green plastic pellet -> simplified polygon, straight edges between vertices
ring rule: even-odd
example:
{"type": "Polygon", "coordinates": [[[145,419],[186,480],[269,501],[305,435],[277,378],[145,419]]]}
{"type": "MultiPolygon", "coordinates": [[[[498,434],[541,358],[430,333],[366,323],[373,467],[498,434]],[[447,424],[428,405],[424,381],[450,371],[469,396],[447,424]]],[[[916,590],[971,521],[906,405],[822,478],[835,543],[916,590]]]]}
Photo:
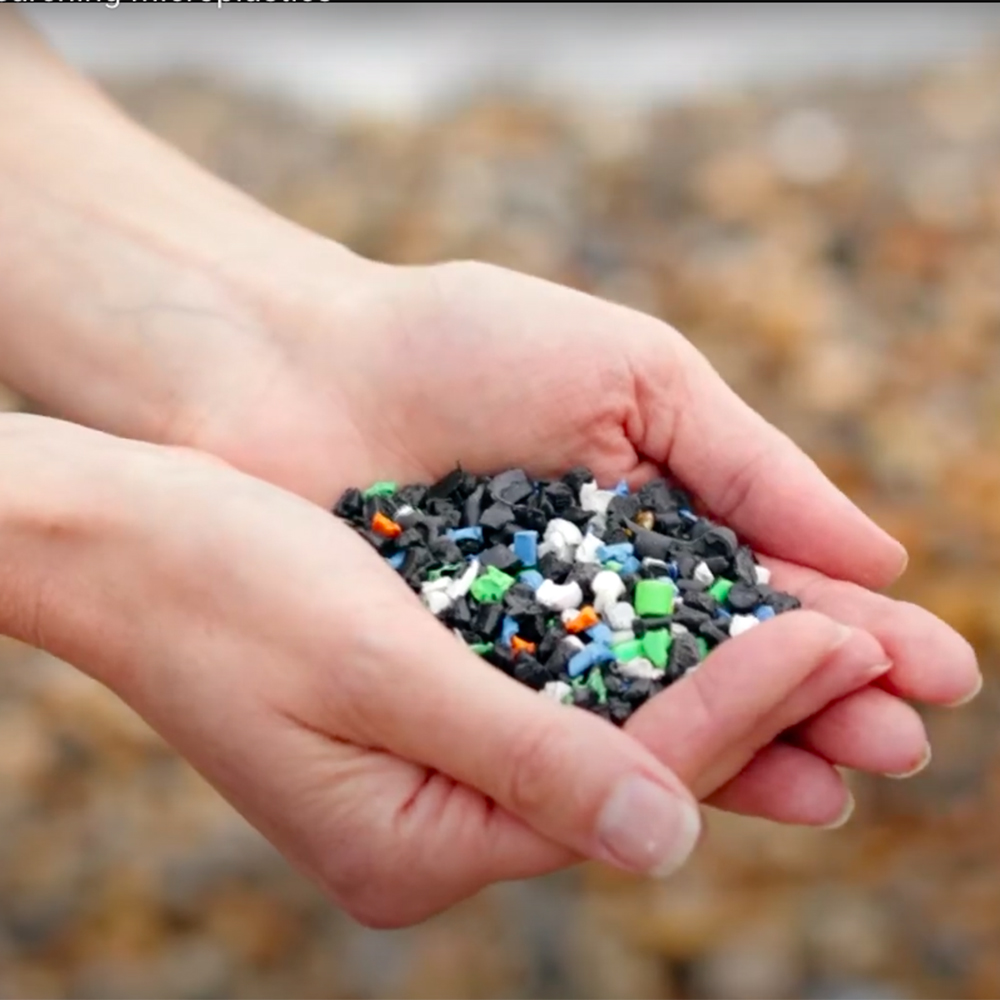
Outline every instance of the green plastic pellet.
{"type": "Polygon", "coordinates": [[[708,655],[709,651],[707,642],[704,638],[698,637],[696,641],[700,654],[701,660],[704,660],[708,655]]]}
{"type": "Polygon", "coordinates": [[[463,566],[461,564],[449,564],[433,570],[428,573],[428,580],[432,581],[440,579],[444,575],[453,573],[463,566]]]}
{"type": "Polygon", "coordinates": [[[619,573],[623,569],[623,565],[616,561],[612,560],[604,564],[604,569],[614,572],[619,573]]]}
{"type": "Polygon", "coordinates": [[[470,646],[471,651],[481,656],[487,655],[493,651],[494,647],[494,643],[478,643],[470,646]]]}
{"type": "Polygon", "coordinates": [[[635,610],[638,615],[644,617],[661,617],[672,614],[674,606],[675,590],[673,583],[668,579],[661,578],[652,580],[642,580],[636,585],[635,600],[635,610]]]}
{"type": "Polygon", "coordinates": [[[720,603],[724,602],[728,596],[729,592],[734,585],[734,582],[720,577],[708,588],[708,593],[720,603]]]}
{"type": "Polygon", "coordinates": [[[561,699],[561,704],[572,704],[574,699],[572,690],[563,695],[561,699]]]}
{"type": "Polygon", "coordinates": [[[608,699],[607,689],[599,667],[595,667],[590,670],[587,680],[587,685],[597,696],[599,704],[606,704],[608,699]]]}
{"type": "Polygon", "coordinates": [[[612,647],[613,652],[617,661],[624,662],[637,658],[643,655],[643,644],[642,640],[634,639],[625,641],[612,647]]]}
{"type": "Polygon", "coordinates": [[[646,633],[642,640],[642,648],[646,658],[658,669],[666,668],[669,649],[672,643],[672,638],[666,629],[659,629],[646,633]]]}
{"type": "Polygon", "coordinates": [[[363,495],[366,498],[381,496],[391,496],[397,492],[397,483],[390,481],[381,481],[374,484],[365,491],[363,495]]]}
{"type": "Polygon", "coordinates": [[[474,599],[481,603],[496,603],[502,600],[507,591],[515,584],[515,579],[491,565],[483,575],[479,576],[473,583],[470,591],[474,599]]]}

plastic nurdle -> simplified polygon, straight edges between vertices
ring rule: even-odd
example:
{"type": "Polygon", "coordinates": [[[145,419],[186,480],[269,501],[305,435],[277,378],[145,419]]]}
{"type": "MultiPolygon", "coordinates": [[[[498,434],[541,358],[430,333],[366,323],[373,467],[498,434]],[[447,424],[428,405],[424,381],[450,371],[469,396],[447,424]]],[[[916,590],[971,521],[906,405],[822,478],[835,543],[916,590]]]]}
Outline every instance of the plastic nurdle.
{"type": "Polygon", "coordinates": [[[382,481],[374,484],[363,492],[363,497],[368,498],[382,496],[391,496],[397,492],[397,484],[392,481],[382,481]]]}
{"type": "Polygon", "coordinates": [[[675,591],[674,585],[669,579],[642,580],[637,584],[635,599],[635,610],[638,615],[644,617],[660,617],[672,614],[674,605],[675,591]]]}
{"type": "Polygon", "coordinates": [[[642,640],[643,651],[646,657],[656,668],[663,669],[667,663],[669,649],[672,643],[671,637],[667,630],[659,629],[647,633],[642,640]]]}
{"type": "Polygon", "coordinates": [[[733,586],[735,582],[724,578],[719,578],[708,588],[708,593],[720,603],[724,602],[733,586]]]}

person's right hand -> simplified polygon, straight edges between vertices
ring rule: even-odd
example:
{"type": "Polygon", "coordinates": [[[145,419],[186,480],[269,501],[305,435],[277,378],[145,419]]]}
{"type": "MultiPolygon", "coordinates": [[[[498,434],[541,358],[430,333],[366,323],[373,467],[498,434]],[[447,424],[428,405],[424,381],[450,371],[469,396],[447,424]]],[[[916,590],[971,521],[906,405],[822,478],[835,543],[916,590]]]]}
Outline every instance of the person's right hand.
{"type": "Polygon", "coordinates": [[[641,709],[629,728],[657,751],[584,711],[546,700],[477,658],[440,625],[365,541],[323,509],[196,452],[130,442],[41,417],[0,417],[0,452],[5,472],[0,490],[0,624],[7,633],[60,655],[112,688],[173,744],[258,828],[356,918],[373,926],[413,923],[497,880],[530,876],[589,857],[639,872],[666,874],[683,862],[698,840],[699,820],[695,796],[710,796],[781,732],[887,669],[885,653],[874,639],[808,611],[791,613],[722,646],[702,668],[641,709]]]}

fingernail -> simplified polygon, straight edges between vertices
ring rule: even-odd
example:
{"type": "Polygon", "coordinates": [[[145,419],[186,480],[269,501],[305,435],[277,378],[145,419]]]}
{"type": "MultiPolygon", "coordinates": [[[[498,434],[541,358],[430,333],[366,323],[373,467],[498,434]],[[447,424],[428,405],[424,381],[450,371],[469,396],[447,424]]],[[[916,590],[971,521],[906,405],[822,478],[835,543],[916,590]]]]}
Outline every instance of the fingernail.
{"type": "Polygon", "coordinates": [[[850,640],[856,630],[851,627],[840,623],[834,623],[838,626],[835,634],[831,648],[836,649],[842,646],[850,640]]]}
{"type": "Polygon", "coordinates": [[[887,774],[886,777],[896,780],[901,780],[910,778],[918,774],[927,768],[931,761],[932,757],[932,751],[930,745],[928,744],[918,764],[913,768],[907,772],[894,774],[887,774]]]}
{"type": "Polygon", "coordinates": [[[610,860],[628,870],[658,878],[664,878],[680,868],[691,854],[700,836],[701,818],[696,805],[646,778],[631,775],[620,781],[603,807],[598,822],[598,839],[610,860]]]}
{"type": "Polygon", "coordinates": [[[870,682],[888,673],[892,668],[893,664],[890,662],[884,662],[871,667],[867,674],[867,680],[870,682]]]}
{"type": "Polygon", "coordinates": [[[984,680],[982,675],[979,675],[976,685],[968,694],[959,699],[951,703],[946,707],[953,708],[957,708],[968,704],[976,698],[980,693],[982,689],[984,680]]]}
{"type": "Polygon", "coordinates": [[[856,803],[853,795],[849,792],[847,802],[836,820],[820,828],[824,830],[834,830],[839,829],[847,824],[854,812],[856,803]]]}
{"type": "Polygon", "coordinates": [[[904,575],[908,567],[910,559],[908,551],[901,546],[902,550],[902,556],[901,563],[897,572],[896,577],[897,580],[904,575]]]}

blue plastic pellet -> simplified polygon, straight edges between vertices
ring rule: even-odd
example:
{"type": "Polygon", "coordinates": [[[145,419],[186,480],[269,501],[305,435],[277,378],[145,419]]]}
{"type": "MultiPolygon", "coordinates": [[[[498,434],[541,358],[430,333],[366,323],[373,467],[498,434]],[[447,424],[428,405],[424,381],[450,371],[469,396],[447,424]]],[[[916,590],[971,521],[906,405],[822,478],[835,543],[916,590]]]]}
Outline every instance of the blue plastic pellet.
{"type": "Polygon", "coordinates": [[[513,547],[514,554],[522,565],[526,567],[532,567],[537,564],[538,532],[525,530],[515,532],[514,536],[513,547]]]}
{"type": "Polygon", "coordinates": [[[668,565],[668,574],[671,579],[675,581],[679,579],[679,568],[677,562],[671,561],[668,565]]]}
{"type": "Polygon", "coordinates": [[[451,529],[446,532],[446,537],[455,542],[470,540],[474,540],[481,543],[483,542],[483,530],[480,526],[457,529],[451,529]]]}
{"type": "Polygon", "coordinates": [[[759,621],[763,622],[775,617],[776,613],[774,609],[767,605],[761,605],[753,612],[755,616],[759,621]]]}
{"type": "Polygon", "coordinates": [[[624,564],[627,559],[634,554],[634,544],[626,542],[609,545],[605,545],[600,547],[597,551],[597,558],[602,564],[613,561],[624,564]]]}
{"type": "Polygon", "coordinates": [[[567,672],[572,679],[581,675],[597,664],[614,660],[614,655],[609,647],[596,643],[590,643],[572,657],[567,666],[567,672]]]}
{"type": "Polygon", "coordinates": [[[502,628],[500,641],[502,646],[509,646],[513,637],[517,635],[519,627],[518,622],[510,616],[506,616],[503,620],[502,624],[502,628]]]}
{"type": "Polygon", "coordinates": [[[519,582],[526,584],[536,591],[537,591],[544,581],[542,574],[536,570],[524,570],[518,576],[519,582]]]}
{"type": "Polygon", "coordinates": [[[398,552],[386,560],[391,567],[395,570],[400,570],[405,562],[406,554],[405,552],[398,552]]]}
{"type": "Polygon", "coordinates": [[[699,520],[698,516],[691,511],[686,509],[682,509],[677,512],[681,518],[691,523],[695,523],[699,520]]]}
{"type": "Polygon", "coordinates": [[[613,632],[607,624],[599,623],[586,631],[586,635],[594,642],[601,644],[610,646],[613,639],[613,632]]]}
{"type": "Polygon", "coordinates": [[[614,493],[620,496],[628,496],[630,492],[627,482],[625,480],[621,480],[614,489],[614,493]]]}
{"type": "Polygon", "coordinates": [[[641,563],[639,559],[634,556],[631,556],[625,560],[620,571],[620,575],[624,576],[638,573],[641,568],[641,563]]]}

